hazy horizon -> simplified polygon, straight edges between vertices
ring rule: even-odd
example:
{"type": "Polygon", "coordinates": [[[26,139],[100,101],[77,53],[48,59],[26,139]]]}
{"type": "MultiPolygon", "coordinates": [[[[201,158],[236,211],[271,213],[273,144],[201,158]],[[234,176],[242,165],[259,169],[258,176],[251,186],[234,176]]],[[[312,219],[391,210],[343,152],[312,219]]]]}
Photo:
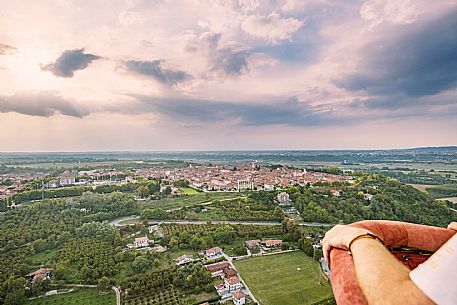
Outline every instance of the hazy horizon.
{"type": "Polygon", "coordinates": [[[53,154],[66,153],[103,153],[121,153],[161,153],[195,153],[229,152],[227,153],[236,152],[336,152],[340,151],[344,152],[357,151],[387,151],[431,149],[448,149],[457,150],[457,145],[448,145],[444,146],[429,146],[415,147],[393,148],[365,149],[364,148],[358,149],[357,148],[351,149],[277,149],[240,149],[218,150],[213,149],[177,150],[98,150],[76,151],[5,151],[0,151],[0,153],[10,154],[21,153],[27,154],[40,153],[49,153],[53,154]]]}
{"type": "Polygon", "coordinates": [[[0,146],[0,151],[23,152],[156,151],[287,150],[372,150],[457,145],[457,6],[456,1],[444,0],[431,6],[426,0],[358,0],[333,2],[324,0],[232,1],[146,1],[142,0],[89,2],[85,1],[63,1],[15,2],[0,0],[0,146]]]}

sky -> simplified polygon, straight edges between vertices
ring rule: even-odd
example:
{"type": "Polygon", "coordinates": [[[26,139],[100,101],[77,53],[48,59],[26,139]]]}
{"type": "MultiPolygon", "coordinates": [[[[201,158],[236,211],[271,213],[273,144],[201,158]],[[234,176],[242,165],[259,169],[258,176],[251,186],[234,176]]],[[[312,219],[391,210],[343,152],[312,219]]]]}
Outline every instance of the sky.
{"type": "Polygon", "coordinates": [[[227,150],[270,149],[375,149],[457,145],[457,2],[453,0],[430,1],[426,0],[363,0],[359,1],[301,0],[179,0],[77,1],[70,0],[12,1],[0,0],[0,151],[227,150]]]}

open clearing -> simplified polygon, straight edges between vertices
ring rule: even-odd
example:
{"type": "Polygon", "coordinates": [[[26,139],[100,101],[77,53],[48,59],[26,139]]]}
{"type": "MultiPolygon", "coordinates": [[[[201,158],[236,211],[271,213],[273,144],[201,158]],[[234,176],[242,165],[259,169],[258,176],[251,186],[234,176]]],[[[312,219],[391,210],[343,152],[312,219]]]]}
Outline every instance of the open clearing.
{"type": "Polygon", "coordinates": [[[237,261],[234,262],[238,271],[260,303],[264,305],[280,305],[284,304],[293,305],[312,304],[332,295],[331,288],[323,276],[323,286],[318,285],[320,268],[320,264],[300,251],[290,253],[259,257],[237,261]]]}
{"type": "Polygon", "coordinates": [[[197,194],[200,192],[190,187],[181,187],[180,190],[182,194],[189,195],[197,194]]]}
{"type": "Polygon", "coordinates": [[[116,304],[115,294],[116,293],[112,292],[105,294],[100,295],[95,289],[81,289],[74,292],[53,296],[45,297],[38,298],[27,302],[26,305],[76,305],[80,304],[89,305],[111,305],[116,304]]]}
{"type": "Polygon", "coordinates": [[[207,202],[226,199],[239,197],[244,195],[243,193],[231,192],[211,192],[201,193],[197,192],[197,193],[191,195],[187,195],[176,197],[170,197],[157,200],[138,201],[138,204],[143,208],[160,208],[165,210],[168,209],[180,208],[184,206],[192,206],[207,202]]]}
{"type": "Polygon", "coordinates": [[[435,185],[419,184],[406,184],[409,185],[417,189],[418,190],[425,192],[426,192],[426,188],[432,187],[435,185]]]}

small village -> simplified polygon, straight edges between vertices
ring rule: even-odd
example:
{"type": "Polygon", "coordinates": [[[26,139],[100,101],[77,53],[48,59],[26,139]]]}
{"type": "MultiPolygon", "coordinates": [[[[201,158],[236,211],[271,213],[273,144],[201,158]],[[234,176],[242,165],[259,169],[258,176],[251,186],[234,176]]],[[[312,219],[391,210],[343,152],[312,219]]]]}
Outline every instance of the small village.
{"type": "MultiPolygon", "coordinates": [[[[198,258],[190,254],[184,254],[179,256],[175,259],[175,263],[178,267],[198,262],[202,262],[217,284],[213,286],[219,297],[218,303],[226,303],[231,301],[235,305],[259,303],[237,271],[233,261],[247,259],[255,257],[286,253],[300,250],[298,249],[282,249],[283,241],[278,239],[265,239],[261,240],[257,239],[254,240],[246,240],[244,244],[247,254],[242,256],[230,256],[224,252],[220,247],[212,247],[198,253],[198,258]]],[[[154,245],[154,240],[149,239],[148,236],[143,236],[134,238],[133,243],[127,245],[127,250],[135,250],[139,251],[150,250],[161,252],[168,250],[158,245],[154,245]]],[[[149,228],[150,233],[160,234],[161,228],[157,224],[149,228]]],[[[317,243],[312,245],[314,249],[319,249],[322,247],[321,243],[317,243]]],[[[198,305],[210,305],[209,301],[198,305]]],[[[324,264],[323,269],[325,274],[330,275],[326,272],[324,264]]]]}

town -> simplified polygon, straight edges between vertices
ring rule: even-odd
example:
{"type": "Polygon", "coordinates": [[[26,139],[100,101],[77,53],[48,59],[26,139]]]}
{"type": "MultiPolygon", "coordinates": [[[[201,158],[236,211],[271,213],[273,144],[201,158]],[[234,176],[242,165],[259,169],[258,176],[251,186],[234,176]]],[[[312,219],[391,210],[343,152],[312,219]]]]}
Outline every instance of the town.
{"type": "MultiPolygon", "coordinates": [[[[79,187],[90,187],[95,188],[99,186],[114,185],[123,185],[137,182],[143,178],[147,179],[164,180],[163,187],[166,188],[167,182],[186,181],[189,187],[206,192],[235,192],[269,190],[281,189],[288,186],[311,184],[317,182],[352,182],[353,176],[338,175],[315,171],[310,172],[305,169],[300,169],[285,167],[274,168],[263,166],[256,162],[249,164],[239,164],[232,166],[211,166],[194,164],[184,167],[165,168],[161,167],[151,168],[134,168],[127,170],[120,170],[113,168],[101,168],[86,170],[63,170],[60,174],[37,172],[0,174],[0,201],[5,200],[24,190],[51,190],[60,188],[79,187]]],[[[175,195],[179,194],[179,188],[171,187],[171,191],[175,195]]],[[[349,169],[346,173],[353,173],[349,169]]],[[[11,204],[16,203],[11,199],[11,204]]]]}

